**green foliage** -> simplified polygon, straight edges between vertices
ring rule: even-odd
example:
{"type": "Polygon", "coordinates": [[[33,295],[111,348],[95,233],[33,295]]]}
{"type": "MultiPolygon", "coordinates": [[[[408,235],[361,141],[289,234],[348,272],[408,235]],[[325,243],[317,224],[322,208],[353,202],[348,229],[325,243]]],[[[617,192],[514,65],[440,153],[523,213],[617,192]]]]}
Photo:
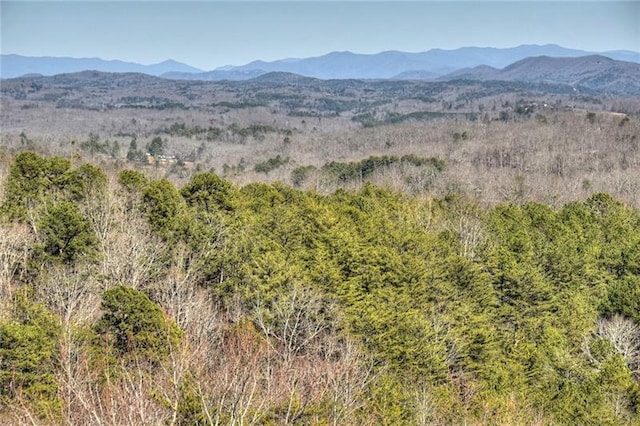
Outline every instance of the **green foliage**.
{"type": "Polygon", "coordinates": [[[137,141],[134,137],[130,142],[126,157],[128,161],[143,163],[147,162],[146,161],[146,157],[145,153],[138,149],[137,141]]]}
{"type": "Polygon", "coordinates": [[[64,201],[50,207],[46,213],[40,220],[38,224],[38,230],[42,236],[44,252],[53,259],[57,259],[65,263],[72,263],[80,259],[91,259],[96,255],[98,241],[90,224],[72,203],[64,201]]]}
{"type": "Polygon", "coordinates": [[[277,154],[277,156],[269,159],[264,162],[259,163],[255,165],[254,170],[259,173],[267,174],[272,171],[287,164],[289,161],[289,157],[283,157],[277,154]]]}
{"type": "Polygon", "coordinates": [[[151,156],[155,157],[160,156],[164,154],[165,147],[165,143],[163,139],[160,137],[154,137],[147,147],[147,151],[151,156]]]}
{"type": "Polygon", "coordinates": [[[416,418],[412,399],[408,392],[408,388],[394,376],[390,374],[384,374],[377,378],[370,388],[370,395],[366,409],[367,415],[367,420],[375,424],[388,425],[415,424],[416,418]]]}
{"type": "Polygon", "coordinates": [[[69,170],[60,178],[60,184],[64,189],[70,200],[75,201],[81,201],[93,196],[98,196],[105,191],[107,183],[107,178],[101,169],[89,164],[84,164],[75,169],[69,170]]]}
{"type": "Polygon", "coordinates": [[[104,313],[93,328],[99,337],[99,344],[109,356],[116,360],[147,362],[153,366],[157,364],[168,356],[172,347],[179,343],[182,333],[172,320],[166,319],[160,307],[149,299],[144,293],[126,286],[117,286],[103,292],[101,308],[104,313]]]}
{"type": "MultiPolygon", "coordinates": [[[[240,188],[212,173],[198,173],[179,190],[167,180],[150,181],[140,172],[122,171],[118,196],[140,198],[141,208],[127,210],[124,215],[145,214],[153,231],[165,239],[166,249],[151,267],[153,275],[170,274],[172,280],[194,283],[197,295],[208,292],[234,324],[251,324],[254,335],[245,346],[236,344],[238,351],[265,351],[250,362],[260,367],[282,363],[289,369],[315,359],[321,367],[347,359],[335,348],[348,339],[365,354],[371,374],[353,394],[350,422],[389,424],[526,424],[535,418],[544,424],[638,424],[640,394],[636,371],[640,358],[620,349],[620,342],[600,330],[602,322],[623,315],[630,331],[640,322],[640,212],[602,193],[558,208],[538,203],[519,202],[486,208],[456,195],[441,200],[403,195],[365,182],[359,191],[340,190],[327,196],[275,184],[250,184],[240,188]]],[[[5,209],[15,219],[32,209],[41,215],[35,224],[45,259],[70,272],[97,253],[95,236],[83,214],[92,199],[108,188],[102,172],[91,166],[72,167],[66,160],[27,153],[18,156],[8,176],[5,209]]],[[[145,293],[121,285],[103,292],[102,317],[91,326],[96,364],[159,367],[182,337],[180,330],[145,293]]],[[[2,350],[4,398],[10,402],[17,398],[17,389],[33,389],[34,399],[51,400],[56,388],[49,363],[57,334],[46,326],[60,321],[31,306],[28,315],[12,312],[1,322],[2,350]],[[7,369],[24,374],[19,386],[7,369]],[[21,351],[35,354],[20,358],[21,351]],[[41,384],[49,391],[35,391],[41,384]]],[[[165,408],[177,410],[177,423],[200,424],[207,409],[219,410],[221,421],[231,421],[226,401],[219,402],[196,382],[199,366],[170,392],[155,394],[165,408]]],[[[306,395],[292,388],[285,397],[272,398],[263,408],[250,407],[246,413],[265,423],[296,419],[303,424],[330,420],[331,395],[307,403],[306,395]]],[[[441,160],[412,156],[372,157],[356,163],[331,163],[318,171],[343,180],[366,178],[388,167],[423,168],[437,174],[446,168],[441,160]]],[[[292,177],[298,185],[313,168],[300,168],[292,177]]],[[[227,362],[228,349],[220,348],[220,363],[227,362]]],[[[266,380],[256,378],[256,393],[266,380]]]]}
{"type": "Polygon", "coordinates": [[[623,314],[634,319],[640,323],[640,276],[628,276],[619,280],[615,280],[611,285],[608,290],[607,298],[602,301],[601,309],[604,315],[608,316],[612,316],[616,314],[623,314]]]}
{"type": "Polygon", "coordinates": [[[414,154],[410,154],[400,157],[400,163],[407,163],[418,167],[425,166],[433,167],[436,171],[441,172],[445,171],[446,167],[446,163],[442,160],[437,158],[432,157],[428,158],[419,157],[414,154]]]}
{"type": "Polygon", "coordinates": [[[454,132],[453,134],[453,138],[455,142],[459,142],[461,140],[468,140],[469,136],[467,131],[463,131],[462,133],[458,132],[454,132]]]}
{"type": "Polygon", "coordinates": [[[124,187],[127,191],[132,192],[140,192],[144,190],[149,183],[149,179],[141,172],[133,170],[124,170],[119,173],[118,178],[118,183],[124,187]]]}
{"type": "Polygon", "coordinates": [[[444,171],[445,167],[444,161],[436,158],[421,158],[412,154],[401,157],[391,156],[384,156],[380,157],[372,156],[359,162],[342,163],[338,162],[332,162],[325,164],[322,168],[323,171],[334,176],[340,181],[349,181],[358,179],[363,180],[368,178],[376,171],[398,164],[408,164],[419,167],[429,167],[438,172],[444,171]]]}
{"type": "Polygon", "coordinates": [[[188,127],[184,122],[180,123],[176,122],[167,127],[160,128],[157,132],[167,134],[173,136],[178,136],[191,138],[196,137],[199,139],[205,139],[208,141],[212,141],[220,138],[223,134],[223,129],[216,127],[210,126],[207,128],[199,126],[188,127]]]}
{"type": "Polygon", "coordinates": [[[58,324],[59,320],[41,304],[31,302],[26,292],[21,292],[16,295],[12,320],[0,320],[0,401],[7,403],[12,400],[19,400],[23,403],[35,405],[38,412],[42,415],[57,411],[59,402],[57,393],[58,387],[54,371],[57,359],[57,344],[60,332],[58,324]]]}
{"type": "Polygon", "coordinates": [[[143,209],[151,226],[154,231],[167,238],[171,236],[179,230],[183,224],[181,221],[185,212],[185,203],[180,193],[169,181],[165,179],[151,182],[145,189],[143,193],[143,209]]]}
{"type": "Polygon", "coordinates": [[[229,211],[235,209],[236,199],[235,190],[229,182],[212,173],[199,173],[194,175],[190,182],[180,190],[181,194],[188,206],[209,212],[212,212],[218,209],[229,211]]]}
{"type": "Polygon", "coordinates": [[[62,176],[72,167],[68,160],[57,157],[46,159],[32,152],[23,152],[16,156],[9,172],[5,190],[5,201],[2,208],[5,213],[12,220],[27,220],[27,209],[39,204],[47,191],[59,187],[62,176]]]}
{"type": "Polygon", "coordinates": [[[277,129],[272,126],[264,124],[253,124],[247,127],[239,127],[236,123],[232,123],[228,128],[229,131],[234,134],[243,137],[243,138],[251,136],[255,139],[260,140],[264,139],[264,135],[268,133],[277,132],[277,129]]]}
{"type": "Polygon", "coordinates": [[[209,423],[205,413],[207,408],[203,406],[203,400],[198,393],[197,388],[192,379],[189,378],[180,385],[180,397],[177,409],[178,416],[176,424],[180,426],[197,426],[210,424],[209,423]]]}
{"type": "Polygon", "coordinates": [[[59,157],[43,158],[32,152],[24,152],[16,156],[10,170],[5,190],[5,203],[1,206],[4,213],[12,220],[26,221],[28,217],[28,211],[37,207],[48,201],[56,202],[62,200],[76,203],[84,201],[90,197],[94,197],[106,190],[107,180],[106,175],[98,168],[89,164],[83,164],[76,168],[72,168],[69,160],[59,157]]]}

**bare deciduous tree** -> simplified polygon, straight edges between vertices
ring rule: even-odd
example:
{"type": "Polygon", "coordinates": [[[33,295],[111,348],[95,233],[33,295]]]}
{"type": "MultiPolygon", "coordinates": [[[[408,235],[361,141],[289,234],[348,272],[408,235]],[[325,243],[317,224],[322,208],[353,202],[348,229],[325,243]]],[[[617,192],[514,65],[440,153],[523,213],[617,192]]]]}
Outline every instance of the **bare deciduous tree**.
{"type": "Polygon", "coordinates": [[[331,321],[327,321],[335,314],[335,304],[317,291],[310,288],[294,285],[292,289],[285,290],[278,293],[268,309],[261,305],[261,300],[257,300],[254,312],[257,324],[274,349],[280,350],[287,362],[291,361],[292,357],[302,351],[317,338],[324,331],[331,327],[331,321]]]}
{"type": "Polygon", "coordinates": [[[621,315],[615,315],[610,318],[598,318],[596,335],[607,340],[612,344],[616,352],[623,356],[635,375],[640,374],[640,327],[630,318],[625,317],[621,315]]]}
{"type": "Polygon", "coordinates": [[[103,275],[107,280],[106,285],[128,285],[135,288],[141,288],[160,277],[160,265],[165,248],[163,242],[151,232],[144,218],[133,215],[119,217],[114,224],[112,232],[108,233],[106,238],[103,242],[103,254],[101,267],[103,275]]]}
{"type": "Polygon", "coordinates": [[[11,225],[0,225],[0,317],[4,316],[6,310],[4,304],[10,302],[12,292],[17,282],[20,278],[19,275],[21,271],[25,270],[26,264],[32,245],[35,240],[34,235],[26,225],[16,224],[11,225]]]}

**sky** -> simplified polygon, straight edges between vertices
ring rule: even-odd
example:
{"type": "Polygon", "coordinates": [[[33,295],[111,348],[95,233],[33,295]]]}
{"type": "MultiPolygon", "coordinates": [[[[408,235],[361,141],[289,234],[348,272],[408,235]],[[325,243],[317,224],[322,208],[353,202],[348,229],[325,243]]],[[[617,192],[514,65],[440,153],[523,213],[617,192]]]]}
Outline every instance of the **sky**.
{"type": "Polygon", "coordinates": [[[420,52],[435,48],[452,49],[468,46],[513,47],[523,44],[553,44],[590,51],[629,50],[640,52],[640,1],[493,1],[319,1],[134,1],[0,1],[0,53],[30,56],[97,57],[149,64],[173,59],[207,71],[225,65],[242,65],[257,59],[269,61],[286,58],[319,56],[336,50],[370,54],[390,50],[420,52]]]}

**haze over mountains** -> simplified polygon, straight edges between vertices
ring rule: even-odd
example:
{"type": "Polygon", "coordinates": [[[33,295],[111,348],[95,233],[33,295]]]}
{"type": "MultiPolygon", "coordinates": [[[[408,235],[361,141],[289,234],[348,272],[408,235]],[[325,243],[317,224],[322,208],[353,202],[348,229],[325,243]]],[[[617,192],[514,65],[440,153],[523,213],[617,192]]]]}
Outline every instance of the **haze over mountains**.
{"type": "MultiPolygon", "coordinates": [[[[323,56],[303,59],[288,59],[271,62],[255,61],[243,66],[227,67],[217,70],[219,77],[223,72],[232,73],[253,71],[274,72],[288,72],[323,79],[384,79],[397,78],[406,72],[417,71],[428,74],[430,78],[441,76],[463,68],[487,65],[496,68],[502,68],[522,59],[538,56],[563,57],[579,57],[593,54],[593,52],[571,49],[549,44],[541,46],[537,45],[524,45],[513,48],[468,47],[452,50],[433,49],[426,52],[414,53],[391,51],[371,55],[357,54],[346,52],[334,52],[323,56]]],[[[621,51],[599,53],[604,56],[618,60],[640,62],[640,53],[621,51]]],[[[174,78],[190,78],[189,75],[171,73],[164,76],[174,78]]],[[[206,76],[196,76],[200,79],[206,76]]]]}
{"type": "Polygon", "coordinates": [[[145,65],[117,60],[105,60],[98,58],[45,57],[31,57],[12,54],[0,55],[0,78],[11,78],[29,74],[54,75],[58,74],[79,72],[89,70],[108,72],[135,72],[158,76],[170,72],[201,73],[203,70],[172,60],[167,60],[157,64],[145,65]]]}
{"type": "Polygon", "coordinates": [[[327,80],[334,79],[382,79],[405,80],[455,80],[540,82],[575,86],[606,93],[633,95],[640,95],[640,53],[625,51],[612,51],[599,54],[552,45],[523,45],[507,49],[468,47],[452,50],[433,49],[426,52],[414,53],[391,51],[368,55],[345,52],[334,52],[323,56],[300,59],[286,59],[270,62],[256,61],[240,66],[227,66],[206,72],[179,62],[168,60],[157,64],[145,65],[115,60],[107,61],[96,58],[85,59],[42,57],[38,58],[15,55],[1,55],[0,70],[2,79],[28,75],[55,75],[89,70],[116,73],[141,73],[167,79],[217,81],[242,81],[279,73],[278,79],[288,78],[295,82],[295,76],[327,80]]]}
{"type": "MultiPolygon", "coordinates": [[[[16,55],[2,55],[0,59],[0,76],[5,79],[28,74],[52,75],[90,70],[109,72],[138,72],[167,78],[203,80],[246,80],[271,72],[285,72],[323,79],[344,79],[348,78],[361,79],[434,79],[462,69],[484,65],[494,68],[502,68],[522,59],[539,56],[558,57],[579,57],[595,54],[591,52],[549,45],[524,45],[512,48],[468,47],[452,50],[433,49],[425,52],[413,53],[390,51],[373,54],[357,54],[349,52],[333,52],[323,56],[298,59],[286,59],[270,62],[256,61],[240,66],[227,66],[206,72],[185,64],[170,60],[158,64],[144,65],[114,60],[108,61],[96,58],[85,59],[42,57],[28,57],[16,55]]],[[[611,51],[598,53],[612,59],[640,63],[640,53],[627,51],[611,51]]]]}
{"type": "Polygon", "coordinates": [[[501,69],[497,69],[486,65],[459,70],[439,78],[438,80],[451,80],[500,81],[539,82],[570,85],[588,88],[596,91],[617,94],[640,95],[640,64],[631,62],[617,61],[601,55],[591,55],[574,58],[555,58],[544,56],[526,58],[501,69]]]}

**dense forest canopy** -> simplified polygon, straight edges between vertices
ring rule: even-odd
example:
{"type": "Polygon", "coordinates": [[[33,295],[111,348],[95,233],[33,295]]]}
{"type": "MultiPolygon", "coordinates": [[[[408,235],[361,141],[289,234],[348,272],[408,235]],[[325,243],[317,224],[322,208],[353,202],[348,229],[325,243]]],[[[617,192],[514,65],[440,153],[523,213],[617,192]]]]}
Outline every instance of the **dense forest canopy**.
{"type": "MultiPolygon", "coordinates": [[[[562,206],[523,201],[486,206],[454,191],[441,198],[405,194],[368,183],[359,188],[322,195],[274,183],[234,184],[212,173],[196,173],[181,187],[165,179],[153,179],[137,170],[123,170],[116,175],[75,158],[45,157],[28,151],[3,157],[0,235],[0,417],[1,423],[85,424],[514,424],[620,425],[640,423],[640,211],[602,192],[562,206]]],[[[338,174],[386,161],[419,161],[419,157],[378,158],[370,161],[332,166],[338,174]]],[[[435,169],[445,165],[429,159],[435,169]]]]}

